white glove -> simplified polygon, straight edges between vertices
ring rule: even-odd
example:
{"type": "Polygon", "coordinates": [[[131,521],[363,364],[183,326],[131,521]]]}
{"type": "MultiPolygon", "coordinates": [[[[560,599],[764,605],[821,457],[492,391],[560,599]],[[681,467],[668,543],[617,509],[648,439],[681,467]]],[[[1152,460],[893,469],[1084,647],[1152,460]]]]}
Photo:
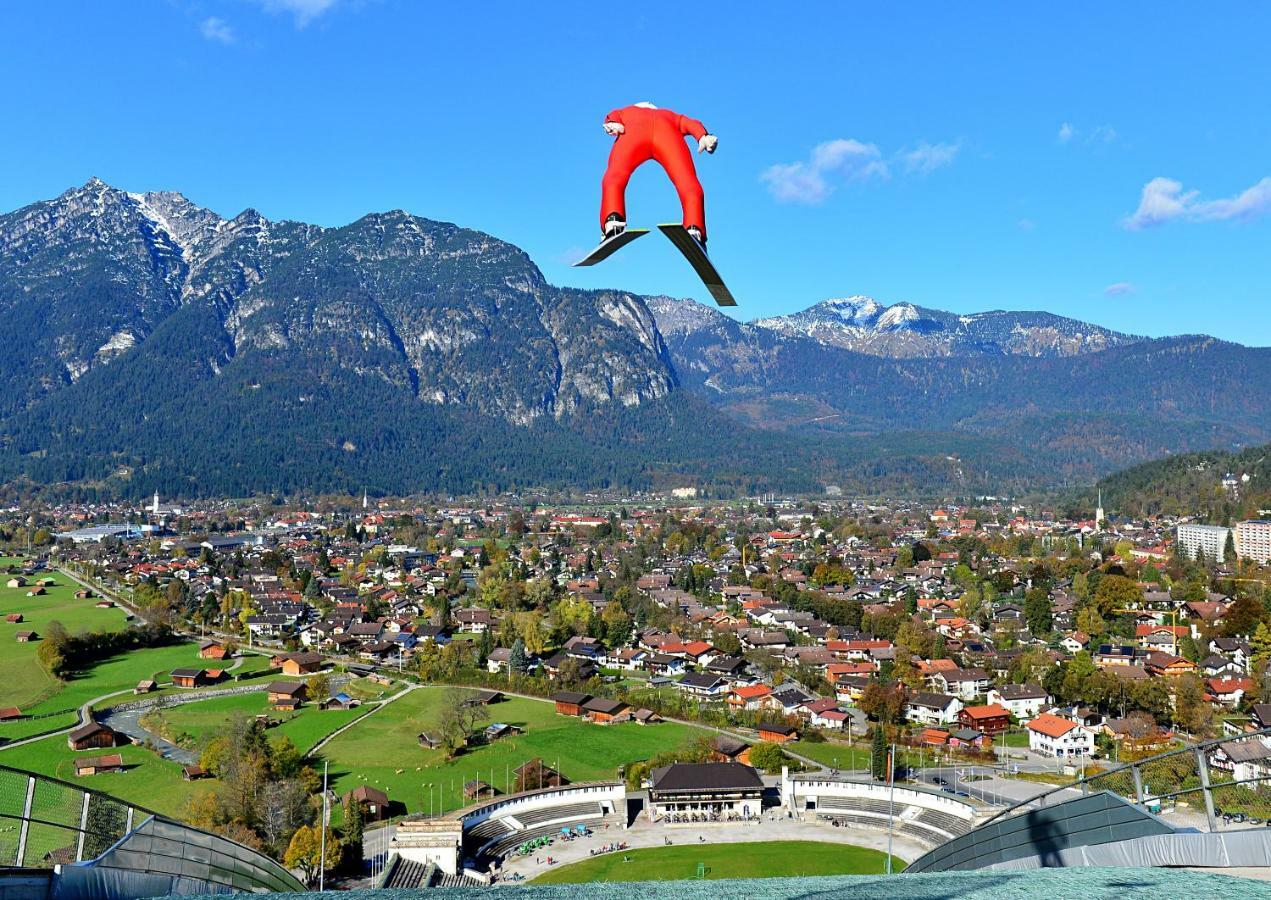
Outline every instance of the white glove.
{"type": "Polygon", "coordinates": [[[604,130],[610,135],[615,137],[624,133],[626,128],[620,123],[607,121],[603,125],[604,130]]]}
{"type": "Polygon", "coordinates": [[[699,152],[705,152],[713,154],[716,148],[718,140],[716,136],[711,134],[705,134],[699,141],[699,152]]]}

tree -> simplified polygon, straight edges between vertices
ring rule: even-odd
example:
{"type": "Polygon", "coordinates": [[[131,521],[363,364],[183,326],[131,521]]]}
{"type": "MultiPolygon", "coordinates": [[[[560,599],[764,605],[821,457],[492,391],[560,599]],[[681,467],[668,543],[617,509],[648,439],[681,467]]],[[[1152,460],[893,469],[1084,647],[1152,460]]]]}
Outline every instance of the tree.
{"type": "MultiPolygon", "coordinates": [[[[316,876],[322,865],[323,834],[319,827],[306,825],[298,829],[292,837],[283,858],[284,866],[302,871],[306,884],[312,885],[316,880],[316,876]]],[[[325,841],[325,870],[330,871],[339,865],[342,857],[342,848],[333,831],[327,827],[325,841]]]]}
{"type": "Polygon", "coordinates": [[[778,773],[789,758],[779,745],[773,742],[760,742],[755,744],[750,748],[749,755],[750,764],[755,768],[770,774],[778,773]]]}
{"type": "Polygon", "coordinates": [[[343,860],[348,868],[359,870],[363,861],[363,849],[365,813],[361,802],[352,801],[345,811],[345,819],[341,844],[342,848],[343,860]]]}
{"type": "Polygon", "coordinates": [[[899,720],[907,701],[907,692],[904,686],[896,682],[881,682],[873,680],[864,688],[858,707],[868,716],[884,724],[893,724],[899,720]]]}
{"type": "Polygon", "coordinates": [[[1043,637],[1051,632],[1053,624],[1051,601],[1046,591],[1040,588],[1032,588],[1025,595],[1024,611],[1025,619],[1031,634],[1035,637],[1043,637]]]}
{"type": "Polygon", "coordinates": [[[330,695],[331,687],[331,682],[329,674],[325,672],[318,672],[309,679],[307,685],[307,691],[309,698],[315,702],[323,702],[327,700],[330,695]]]}
{"type": "Polygon", "coordinates": [[[1246,595],[1238,598],[1234,601],[1224,616],[1223,630],[1227,636],[1248,635],[1253,633],[1258,625],[1266,621],[1268,616],[1266,609],[1260,601],[1256,600],[1251,596],[1246,595]]]}
{"type": "Polygon", "coordinates": [[[1100,578],[1099,583],[1095,591],[1094,600],[1100,614],[1106,618],[1114,615],[1142,601],[1143,597],[1142,589],[1135,581],[1122,575],[1106,574],[1100,578]]]}
{"type": "Polygon", "coordinates": [[[443,704],[437,727],[444,746],[451,758],[466,745],[482,714],[478,706],[469,701],[476,695],[471,691],[460,688],[452,688],[447,690],[443,698],[443,704]]]}
{"type": "Polygon", "coordinates": [[[1189,673],[1175,678],[1175,718],[1179,725],[1195,737],[1206,737],[1212,730],[1215,718],[1213,706],[1205,700],[1205,692],[1203,684],[1198,676],[1189,673]]]}
{"type": "Polygon", "coordinates": [[[523,640],[517,638],[510,649],[509,658],[509,670],[514,673],[519,674],[523,674],[528,671],[529,663],[526,652],[526,646],[523,640]]]}
{"type": "Polygon", "coordinates": [[[871,770],[873,778],[877,781],[888,781],[888,747],[882,724],[881,723],[875,727],[872,738],[871,759],[871,770]]]}

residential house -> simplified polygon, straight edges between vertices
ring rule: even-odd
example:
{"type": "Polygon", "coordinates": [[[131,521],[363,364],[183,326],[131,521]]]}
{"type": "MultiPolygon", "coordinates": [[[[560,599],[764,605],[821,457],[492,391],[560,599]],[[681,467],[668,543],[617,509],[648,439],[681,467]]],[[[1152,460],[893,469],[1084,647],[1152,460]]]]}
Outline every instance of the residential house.
{"type": "Polygon", "coordinates": [[[1033,718],[1027,725],[1030,742],[1030,750],[1041,755],[1062,759],[1093,756],[1095,748],[1095,736],[1093,731],[1073,721],[1048,713],[1044,713],[1033,718]]]}

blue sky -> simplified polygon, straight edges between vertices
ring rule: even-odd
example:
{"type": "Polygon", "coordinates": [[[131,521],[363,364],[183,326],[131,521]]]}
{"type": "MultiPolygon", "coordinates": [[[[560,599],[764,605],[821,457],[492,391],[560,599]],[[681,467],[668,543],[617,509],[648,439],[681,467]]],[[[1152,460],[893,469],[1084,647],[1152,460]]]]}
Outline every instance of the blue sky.
{"type": "MultiPolygon", "coordinates": [[[[721,139],[716,155],[696,157],[706,190],[712,255],[739,299],[741,319],[794,311],[824,298],[861,293],[958,311],[1043,309],[1146,335],[1204,332],[1249,344],[1271,345],[1271,67],[1266,54],[1271,5],[1174,3],[948,4],[429,3],[406,0],[156,0],[117,4],[45,2],[0,4],[0,73],[5,87],[0,150],[0,209],[12,209],[97,176],[128,190],[175,189],[229,217],[250,205],[268,216],[339,226],[369,211],[396,208],[485,230],[525,248],[554,283],[710,298],[668,242],[652,235],[593,270],[566,265],[596,240],[599,181],[610,142],[599,126],[608,109],[643,99],[701,118],[721,139]]],[[[678,219],[676,196],[652,164],[637,172],[627,199],[633,225],[678,219]]]]}

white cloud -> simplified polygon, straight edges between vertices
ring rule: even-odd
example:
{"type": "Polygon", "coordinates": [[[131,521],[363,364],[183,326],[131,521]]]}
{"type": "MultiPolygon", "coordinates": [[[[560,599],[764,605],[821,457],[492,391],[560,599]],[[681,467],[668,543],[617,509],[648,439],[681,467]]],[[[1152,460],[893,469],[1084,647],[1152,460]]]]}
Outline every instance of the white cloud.
{"type": "Polygon", "coordinates": [[[905,152],[900,155],[907,173],[927,174],[951,164],[960,150],[960,143],[941,143],[933,145],[921,141],[914,150],[905,152]]]}
{"type": "Polygon", "coordinates": [[[1113,143],[1118,137],[1118,131],[1111,125],[1099,125],[1087,131],[1068,122],[1063,122],[1058,130],[1057,138],[1060,143],[1068,144],[1081,137],[1081,144],[1088,146],[1113,143]]]}
{"type": "Polygon", "coordinates": [[[952,164],[961,148],[961,142],[931,144],[923,141],[913,148],[885,156],[877,145],[853,139],[836,139],[816,145],[805,161],[775,164],[766,169],[760,176],[774,198],[780,202],[815,204],[823,202],[839,186],[848,182],[890,178],[894,167],[909,175],[925,175],[952,164]]]}
{"type": "Polygon", "coordinates": [[[230,25],[224,20],[215,16],[204,19],[200,24],[200,31],[206,39],[226,44],[231,44],[235,42],[236,36],[230,25]]]}
{"type": "Polygon", "coordinates": [[[1108,125],[1101,125],[1092,130],[1086,140],[1086,144],[1111,143],[1116,140],[1118,135],[1116,129],[1108,125]]]}
{"type": "Polygon", "coordinates": [[[267,12],[276,13],[284,13],[292,15],[298,28],[303,28],[335,6],[339,0],[257,0],[267,12]]]}
{"type": "Polygon", "coordinates": [[[1137,289],[1134,285],[1128,282],[1119,282],[1107,286],[1103,291],[1106,296],[1113,297],[1129,295],[1135,293],[1137,289]]]}
{"type": "Polygon", "coordinates": [[[1271,212],[1271,177],[1267,177],[1233,197],[1213,200],[1199,200],[1199,190],[1184,191],[1181,183],[1170,178],[1158,177],[1148,182],[1142,190],[1139,206],[1133,214],[1122,220],[1123,227],[1128,230],[1139,230],[1164,224],[1179,219],[1195,222],[1216,221],[1251,221],[1271,212]]]}
{"type": "Polygon", "coordinates": [[[777,201],[811,204],[823,202],[833,191],[838,182],[855,181],[889,177],[890,171],[877,146],[852,139],[836,139],[816,145],[806,161],[772,165],[761,174],[761,180],[767,183],[771,193],[777,201]]]}

